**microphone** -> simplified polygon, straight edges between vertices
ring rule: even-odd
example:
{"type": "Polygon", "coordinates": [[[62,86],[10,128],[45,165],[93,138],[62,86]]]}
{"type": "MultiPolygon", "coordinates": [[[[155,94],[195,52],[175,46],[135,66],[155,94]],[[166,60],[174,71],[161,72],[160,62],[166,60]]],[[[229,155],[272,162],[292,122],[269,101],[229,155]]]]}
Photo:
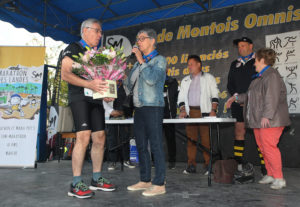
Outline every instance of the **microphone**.
{"type": "MultiPolygon", "coordinates": [[[[132,52],[130,56],[128,57],[131,59],[135,58],[135,53],[132,52]]],[[[134,44],[132,48],[137,48],[139,47],[135,44],[135,46],[134,44]]]]}

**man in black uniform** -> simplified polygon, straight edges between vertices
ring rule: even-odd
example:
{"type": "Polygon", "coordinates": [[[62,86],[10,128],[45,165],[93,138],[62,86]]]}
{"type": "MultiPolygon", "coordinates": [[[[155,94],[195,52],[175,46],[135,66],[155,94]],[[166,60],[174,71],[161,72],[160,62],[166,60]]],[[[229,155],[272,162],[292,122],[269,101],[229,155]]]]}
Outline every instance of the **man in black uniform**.
{"type": "MultiPolygon", "coordinates": [[[[131,136],[131,129],[132,125],[128,124],[112,125],[114,124],[107,124],[106,128],[107,146],[107,157],[110,162],[108,166],[108,170],[116,170],[116,163],[120,157],[122,158],[124,166],[130,168],[135,168],[135,165],[132,164],[130,160],[130,152],[129,139],[131,136]],[[118,146],[119,143],[122,146],[118,146]]],[[[125,115],[124,110],[123,103],[126,97],[126,94],[122,80],[117,80],[117,97],[113,103],[109,103],[103,102],[103,105],[107,116],[109,116],[109,119],[124,119],[125,115]]]]}
{"type": "MultiPolygon", "coordinates": [[[[100,22],[95,19],[86,19],[81,26],[81,35],[82,39],[78,42],[72,43],[64,50],[62,62],[62,69],[61,73],[62,79],[68,82],[68,96],[69,102],[73,116],[76,132],[76,141],[72,155],[72,159],[73,181],[68,195],[80,198],[88,198],[93,196],[95,194],[90,190],[96,190],[111,191],[115,190],[115,186],[102,176],[101,171],[104,150],[105,138],[105,122],[103,105],[100,99],[93,100],[93,98],[84,95],[84,90],[89,89],[101,93],[102,93],[108,89],[107,83],[103,80],[86,80],[72,73],[72,65],[74,61],[73,55],[83,54],[86,50],[86,48],[93,48],[98,46],[102,35],[102,30],[100,22]],[[91,152],[93,171],[90,188],[82,180],[81,173],[86,149],[90,141],[91,136],[93,142],[91,152]]],[[[104,100],[108,102],[114,99],[105,98],[104,100]]]]}
{"type": "MultiPolygon", "coordinates": [[[[232,95],[246,92],[253,78],[256,73],[254,64],[255,62],[255,54],[253,51],[253,44],[252,40],[246,37],[242,37],[241,39],[237,39],[233,41],[233,44],[237,46],[240,57],[236,60],[232,62],[228,76],[228,82],[227,87],[230,94],[232,95]]],[[[235,132],[234,151],[234,155],[235,159],[238,163],[238,171],[244,171],[253,172],[253,166],[249,163],[245,162],[243,159],[244,148],[245,136],[246,131],[245,126],[243,115],[243,106],[236,103],[232,103],[231,109],[232,117],[237,119],[237,122],[235,124],[235,132]]],[[[263,158],[259,149],[257,147],[261,161],[261,166],[262,174],[265,175],[266,171],[263,158]]],[[[249,179],[253,182],[253,175],[249,179]]]]}
{"type": "MultiPolygon", "coordinates": [[[[178,88],[178,83],[176,79],[168,76],[166,76],[166,78],[164,86],[164,99],[165,103],[164,112],[164,118],[169,118],[167,119],[175,118],[177,114],[177,108],[178,88]]],[[[175,169],[176,161],[176,147],[175,128],[175,124],[164,124],[163,126],[167,144],[168,152],[169,169],[175,169]]]]}

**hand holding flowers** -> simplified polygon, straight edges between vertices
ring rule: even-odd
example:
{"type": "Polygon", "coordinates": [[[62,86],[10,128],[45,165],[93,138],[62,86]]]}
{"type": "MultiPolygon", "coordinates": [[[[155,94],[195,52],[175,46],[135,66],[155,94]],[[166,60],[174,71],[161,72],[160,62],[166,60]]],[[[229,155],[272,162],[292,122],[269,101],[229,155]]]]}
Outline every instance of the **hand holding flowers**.
{"type": "Polygon", "coordinates": [[[116,50],[112,47],[108,48],[101,48],[98,50],[94,48],[93,49],[87,48],[87,51],[83,54],[79,53],[79,56],[73,55],[75,59],[73,63],[73,73],[85,79],[90,80],[96,79],[115,80],[119,80],[124,76],[127,65],[126,62],[126,58],[123,52],[123,48],[116,50]]]}
{"type": "Polygon", "coordinates": [[[93,96],[93,98],[102,98],[106,97],[117,98],[116,94],[117,90],[115,81],[123,78],[125,74],[125,70],[127,66],[126,62],[126,58],[123,52],[123,48],[116,50],[112,47],[108,48],[101,48],[98,50],[95,48],[91,49],[87,47],[87,51],[83,54],[79,52],[79,56],[72,55],[75,60],[72,66],[72,72],[77,75],[87,80],[91,80],[91,88],[94,92],[90,91],[89,89],[85,89],[85,96],[93,96]],[[108,88],[108,92],[103,95],[101,92],[105,91],[105,89],[108,88]],[[109,85],[107,87],[107,81],[109,85]],[[105,82],[102,80],[106,80],[105,82]]]}

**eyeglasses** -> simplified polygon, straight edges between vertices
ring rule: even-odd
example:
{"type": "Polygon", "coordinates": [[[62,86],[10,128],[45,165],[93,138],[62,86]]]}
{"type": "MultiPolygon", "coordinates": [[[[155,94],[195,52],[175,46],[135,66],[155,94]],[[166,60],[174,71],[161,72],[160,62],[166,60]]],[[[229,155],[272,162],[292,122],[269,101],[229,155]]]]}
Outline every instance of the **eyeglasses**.
{"type": "Polygon", "coordinates": [[[96,33],[98,33],[102,34],[104,32],[100,29],[99,29],[91,27],[85,27],[87,28],[95,30],[96,33]]]}
{"type": "Polygon", "coordinates": [[[146,38],[150,38],[148,39],[152,38],[148,36],[144,37],[141,37],[136,39],[136,43],[137,42],[141,41],[142,43],[146,38]]]}

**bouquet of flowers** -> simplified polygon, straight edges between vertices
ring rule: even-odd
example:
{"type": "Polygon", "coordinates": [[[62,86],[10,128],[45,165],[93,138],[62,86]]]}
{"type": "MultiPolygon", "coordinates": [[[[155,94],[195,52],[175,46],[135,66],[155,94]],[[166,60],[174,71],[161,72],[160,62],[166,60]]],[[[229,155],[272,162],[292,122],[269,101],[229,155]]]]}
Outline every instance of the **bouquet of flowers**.
{"type": "Polygon", "coordinates": [[[123,46],[121,49],[117,50],[112,47],[108,48],[103,48],[98,49],[94,48],[93,49],[87,48],[87,50],[84,54],[80,53],[78,56],[73,54],[74,60],[72,67],[73,68],[72,72],[77,75],[87,80],[99,79],[103,79],[107,81],[109,85],[108,93],[102,95],[98,93],[94,93],[89,89],[85,89],[85,95],[90,96],[92,94],[94,99],[96,98],[111,97],[116,98],[116,80],[122,79],[125,74],[125,70],[127,66],[126,62],[126,58],[123,52],[123,46]]]}

